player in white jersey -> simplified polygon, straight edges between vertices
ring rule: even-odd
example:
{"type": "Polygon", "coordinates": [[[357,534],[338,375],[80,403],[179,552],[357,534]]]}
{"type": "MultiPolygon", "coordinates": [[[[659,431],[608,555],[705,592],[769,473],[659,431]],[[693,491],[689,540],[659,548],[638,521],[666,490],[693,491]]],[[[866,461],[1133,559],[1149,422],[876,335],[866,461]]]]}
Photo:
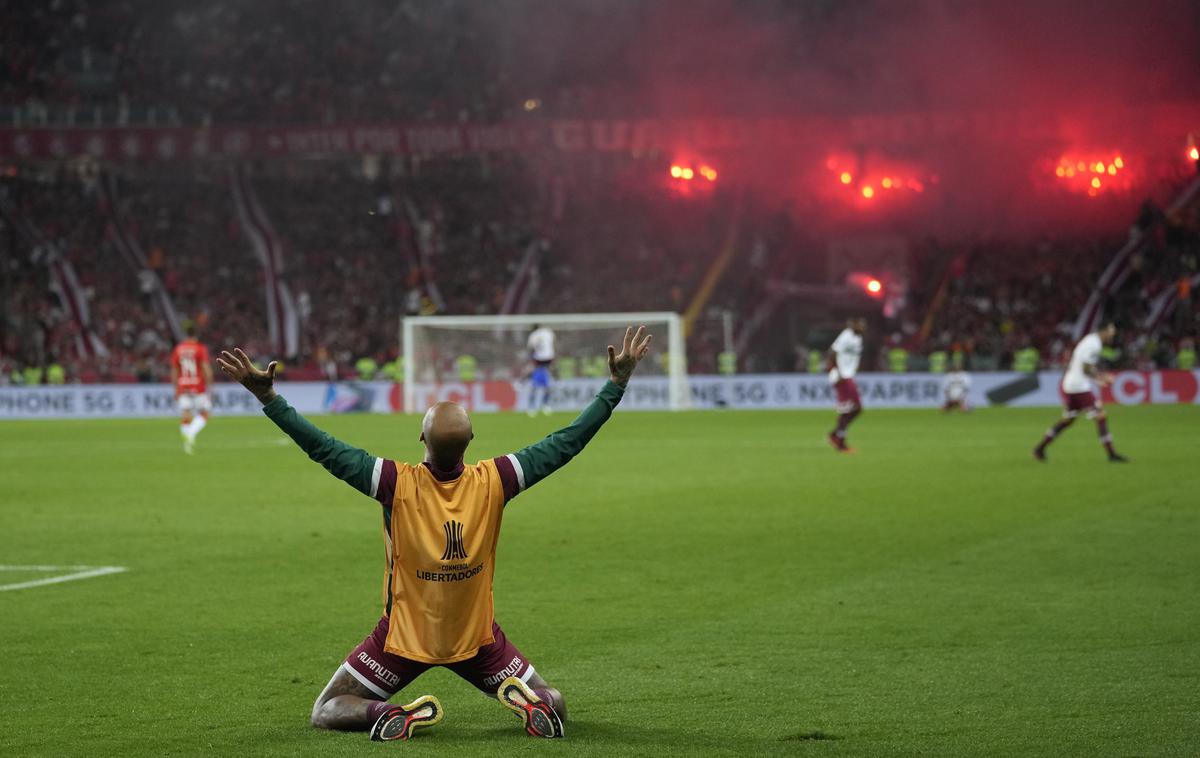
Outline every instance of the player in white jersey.
{"type": "Polygon", "coordinates": [[[551,411],[549,404],[551,376],[551,366],[555,358],[555,334],[551,329],[535,324],[527,340],[527,348],[532,366],[530,377],[531,383],[529,401],[527,411],[532,417],[539,410],[548,415],[551,411]]]}
{"type": "Polygon", "coordinates": [[[960,363],[956,362],[954,370],[946,375],[943,385],[944,402],[942,408],[942,412],[948,412],[956,409],[966,412],[970,410],[967,399],[971,384],[970,374],[963,370],[960,363]]]}
{"type": "Polygon", "coordinates": [[[1081,411],[1096,422],[1100,440],[1104,447],[1111,462],[1127,462],[1126,458],[1115,452],[1107,425],[1106,415],[1097,392],[1097,385],[1104,388],[1112,382],[1112,374],[1098,370],[1103,346],[1111,343],[1116,333],[1115,323],[1108,322],[1100,331],[1086,335],[1073,349],[1068,366],[1061,383],[1061,389],[1064,405],[1063,417],[1048,431],[1033,452],[1035,459],[1043,462],[1047,460],[1045,451],[1051,442],[1063,431],[1073,423],[1081,411]]]}
{"type": "Polygon", "coordinates": [[[846,443],[846,430],[850,423],[860,414],[862,409],[860,395],[854,379],[859,367],[863,350],[863,336],[866,326],[866,318],[856,317],[848,320],[846,328],[838,335],[830,349],[830,362],[832,366],[829,373],[829,379],[835,390],[837,401],[837,423],[835,429],[827,436],[830,443],[838,452],[854,452],[846,443]]]}

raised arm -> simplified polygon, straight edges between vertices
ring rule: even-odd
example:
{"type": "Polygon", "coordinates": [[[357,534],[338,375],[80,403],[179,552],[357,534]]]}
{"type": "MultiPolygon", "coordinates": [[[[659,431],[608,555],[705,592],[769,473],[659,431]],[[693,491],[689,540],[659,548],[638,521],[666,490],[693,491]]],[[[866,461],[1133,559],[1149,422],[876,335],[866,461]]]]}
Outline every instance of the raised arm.
{"type": "Polygon", "coordinates": [[[257,368],[240,348],[235,348],[234,352],[222,351],[216,362],[226,374],[240,383],[256,396],[263,405],[263,412],[281,429],[313,460],[321,464],[332,474],[365,495],[375,497],[383,461],[343,442],[317,428],[294,409],[272,388],[277,362],[271,361],[265,371],[257,368]]]}
{"type": "Polygon", "coordinates": [[[516,485],[510,493],[510,497],[532,486],[565,465],[582,450],[609,418],[622,397],[626,386],[638,363],[648,352],[651,338],[641,326],[635,333],[630,326],[626,331],[621,352],[617,353],[613,346],[608,346],[610,378],[595,398],[570,425],[551,434],[542,440],[506,457],[515,472],[516,485]]]}

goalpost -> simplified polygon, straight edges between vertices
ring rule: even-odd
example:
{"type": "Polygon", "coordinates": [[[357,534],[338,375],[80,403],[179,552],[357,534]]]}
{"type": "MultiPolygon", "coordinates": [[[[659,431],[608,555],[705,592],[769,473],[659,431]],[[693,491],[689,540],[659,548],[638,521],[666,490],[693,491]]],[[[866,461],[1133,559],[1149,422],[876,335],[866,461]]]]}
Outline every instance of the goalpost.
{"type": "Polygon", "coordinates": [[[620,348],[625,326],[644,325],[655,338],[651,352],[638,368],[635,377],[658,377],[666,383],[669,409],[685,409],[689,403],[686,351],[681,315],[670,312],[631,312],[584,314],[536,314],[473,316],[414,316],[401,318],[401,349],[404,361],[403,406],[405,413],[421,412],[416,400],[419,388],[461,381],[464,373],[472,374],[475,381],[521,381],[529,363],[525,340],[534,326],[548,327],[555,332],[556,366],[559,377],[565,374],[584,379],[604,379],[608,378],[606,345],[620,348]]]}

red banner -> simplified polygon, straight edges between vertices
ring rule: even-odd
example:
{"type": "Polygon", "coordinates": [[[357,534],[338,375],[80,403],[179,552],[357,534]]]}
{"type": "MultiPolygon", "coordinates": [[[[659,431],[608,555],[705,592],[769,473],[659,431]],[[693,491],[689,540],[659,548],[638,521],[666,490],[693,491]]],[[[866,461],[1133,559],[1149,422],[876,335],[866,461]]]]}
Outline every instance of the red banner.
{"type": "Polygon", "coordinates": [[[212,128],[208,129],[170,128],[12,128],[0,129],[0,158],[59,159],[87,156],[100,160],[173,160],[203,158],[307,157],[329,155],[382,154],[394,155],[469,154],[502,151],[550,150],[567,153],[598,152],[644,152],[685,147],[708,150],[741,149],[756,145],[794,146],[828,130],[832,125],[811,119],[751,120],[730,119],[644,120],[565,120],[514,122],[492,125],[410,125],[212,128]]]}
{"type": "Polygon", "coordinates": [[[810,144],[824,149],[832,146],[937,143],[957,140],[978,142],[1067,141],[1107,138],[1178,141],[1200,125],[1200,106],[1188,103],[1108,110],[1088,117],[1068,117],[1031,112],[931,112],[840,117],[629,119],[527,119],[494,124],[401,124],[274,127],[154,128],[0,128],[0,159],[62,159],[81,156],[110,160],[172,160],[211,157],[300,157],[365,154],[464,154],[499,151],[548,150],[567,153],[594,152],[641,152],[678,149],[718,151],[759,147],[790,148],[810,144]]]}
{"type": "Polygon", "coordinates": [[[216,157],[294,157],[326,155],[468,153],[537,147],[546,145],[545,125],[532,129],[516,125],[482,126],[460,125],[438,126],[393,126],[345,126],[277,128],[263,127],[194,129],[186,128],[150,128],[0,129],[0,158],[62,159],[86,155],[96,159],[119,160],[171,160],[216,157]]]}

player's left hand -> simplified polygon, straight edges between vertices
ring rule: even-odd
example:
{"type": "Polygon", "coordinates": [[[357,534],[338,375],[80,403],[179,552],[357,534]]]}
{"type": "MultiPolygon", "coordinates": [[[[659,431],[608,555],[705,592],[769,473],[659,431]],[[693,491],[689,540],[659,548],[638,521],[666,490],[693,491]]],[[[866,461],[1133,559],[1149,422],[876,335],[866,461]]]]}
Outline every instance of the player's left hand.
{"type": "Polygon", "coordinates": [[[645,333],[645,327],[640,325],[635,333],[630,325],[626,330],[623,341],[621,352],[617,353],[612,344],[607,347],[611,381],[623,387],[626,386],[637,365],[647,353],[651,340],[651,335],[645,333]]]}
{"type": "Polygon", "coordinates": [[[223,351],[217,359],[218,364],[224,373],[240,383],[265,405],[277,396],[273,388],[273,382],[277,366],[277,361],[271,361],[265,371],[257,368],[243,351],[239,348],[235,348],[233,352],[223,351]]]}
{"type": "Polygon", "coordinates": [[[1115,379],[1114,373],[1109,372],[1102,372],[1099,377],[1099,385],[1102,387],[1107,387],[1111,385],[1115,379]]]}

